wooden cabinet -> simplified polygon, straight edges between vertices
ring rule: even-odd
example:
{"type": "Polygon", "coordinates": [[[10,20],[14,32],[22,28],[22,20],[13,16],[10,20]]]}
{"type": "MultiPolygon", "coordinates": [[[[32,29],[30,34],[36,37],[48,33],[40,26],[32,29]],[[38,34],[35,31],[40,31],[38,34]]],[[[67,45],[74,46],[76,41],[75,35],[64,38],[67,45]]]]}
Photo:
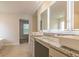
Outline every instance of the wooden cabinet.
{"type": "Polygon", "coordinates": [[[32,36],[30,39],[30,48],[32,56],[33,58],[34,56],[34,43],[35,45],[34,38],[32,36]]]}
{"type": "Polygon", "coordinates": [[[39,42],[35,41],[35,57],[49,57],[49,49],[41,44],[39,42]]]}
{"type": "Polygon", "coordinates": [[[62,50],[64,49],[60,47],[60,48],[53,45],[53,43],[52,45],[49,43],[52,43],[56,42],[56,39],[55,41],[53,40],[55,42],[46,41],[45,42],[45,38],[43,41],[43,38],[37,37],[33,38],[35,37],[31,37],[31,44],[32,56],[35,57],[67,57],[71,55],[67,52],[69,51],[62,50]]]}
{"type": "Polygon", "coordinates": [[[49,49],[49,57],[54,57],[54,49],[49,49]]]}
{"type": "Polygon", "coordinates": [[[49,49],[49,56],[52,57],[68,57],[66,55],[54,49],[49,49]]]}

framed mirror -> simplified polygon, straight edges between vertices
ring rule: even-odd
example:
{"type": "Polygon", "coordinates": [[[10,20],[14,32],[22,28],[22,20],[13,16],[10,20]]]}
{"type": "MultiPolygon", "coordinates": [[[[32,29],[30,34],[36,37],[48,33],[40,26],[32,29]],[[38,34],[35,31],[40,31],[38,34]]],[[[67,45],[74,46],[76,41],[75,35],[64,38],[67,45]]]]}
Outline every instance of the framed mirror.
{"type": "Polygon", "coordinates": [[[49,21],[50,19],[49,27],[50,25],[50,30],[55,31],[60,31],[58,30],[63,31],[65,30],[67,26],[65,25],[67,25],[66,22],[67,15],[66,17],[67,11],[67,2],[65,1],[58,1],[50,7],[50,14],[48,15],[50,15],[49,19],[50,17],[49,21]]]}
{"type": "Polygon", "coordinates": [[[45,12],[42,12],[40,16],[41,16],[40,25],[40,30],[45,31],[47,30],[47,10],[43,11],[45,12]]]}

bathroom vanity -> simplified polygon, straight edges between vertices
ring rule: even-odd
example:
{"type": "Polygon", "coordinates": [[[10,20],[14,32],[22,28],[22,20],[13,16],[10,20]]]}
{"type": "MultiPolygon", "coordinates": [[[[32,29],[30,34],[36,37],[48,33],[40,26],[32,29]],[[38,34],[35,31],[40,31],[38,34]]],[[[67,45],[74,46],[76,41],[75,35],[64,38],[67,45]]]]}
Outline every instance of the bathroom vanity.
{"type": "Polygon", "coordinates": [[[78,44],[79,40],[78,41],[79,37],[79,36],[71,36],[63,35],[65,36],[59,35],[60,36],[55,36],[49,35],[51,36],[44,35],[38,36],[40,35],[36,36],[32,35],[31,37],[32,41],[32,56],[37,57],[75,57],[79,56],[79,47],[77,46],[79,43],[78,44]],[[70,42],[71,42],[71,43],[70,44],[70,42]]]}
{"type": "Polygon", "coordinates": [[[41,7],[41,10],[39,10],[38,15],[38,26],[39,24],[38,28],[38,32],[40,32],[45,33],[41,35],[35,34],[36,35],[31,35],[31,42],[32,52],[32,56],[41,57],[46,57],[50,56],[55,57],[67,57],[67,56],[71,57],[75,57],[79,56],[79,45],[78,47],[79,43],[79,21],[78,22],[79,17],[78,13],[75,12],[79,10],[77,9],[79,4],[77,3],[79,2],[70,2],[71,3],[70,5],[68,4],[69,2],[64,1],[63,2],[59,1],[56,2],[52,4],[46,8],[41,7]],[[75,3],[74,7],[75,7],[76,10],[74,11],[75,13],[69,11],[73,11],[74,10],[73,7],[73,3],[75,3]],[[67,8],[70,8],[70,10],[67,10],[67,8]],[[73,13],[75,17],[73,19],[73,13]],[[74,34],[78,34],[78,35],[74,35],[74,34]],[[49,32],[51,33],[46,33],[49,32]],[[73,21],[74,19],[74,23],[73,21]]]}

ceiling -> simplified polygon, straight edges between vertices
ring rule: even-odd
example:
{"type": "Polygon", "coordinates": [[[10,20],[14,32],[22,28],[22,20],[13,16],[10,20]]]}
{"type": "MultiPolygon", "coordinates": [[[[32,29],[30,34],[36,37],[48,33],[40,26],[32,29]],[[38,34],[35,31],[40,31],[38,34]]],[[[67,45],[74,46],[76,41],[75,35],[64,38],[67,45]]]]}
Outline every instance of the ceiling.
{"type": "Polygon", "coordinates": [[[30,15],[34,13],[34,12],[38,7],[41,3],[42,2],[36,1],[0,1],[0,13],[10,13],[23,14],[30,14],[30,15]]]}

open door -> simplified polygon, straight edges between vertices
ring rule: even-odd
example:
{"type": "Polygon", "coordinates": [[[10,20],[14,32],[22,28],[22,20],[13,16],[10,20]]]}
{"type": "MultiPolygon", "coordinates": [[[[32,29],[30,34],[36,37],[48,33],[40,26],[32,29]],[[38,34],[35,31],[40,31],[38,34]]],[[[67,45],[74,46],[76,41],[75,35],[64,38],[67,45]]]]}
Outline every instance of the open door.
{"type": "Polygon", "coordinates": [[[27,20],[20,19],[20,43],[23,43],[28,42],[29,37],[29,33],[28,35],[29,31],[29,21],[27,20]]]}

